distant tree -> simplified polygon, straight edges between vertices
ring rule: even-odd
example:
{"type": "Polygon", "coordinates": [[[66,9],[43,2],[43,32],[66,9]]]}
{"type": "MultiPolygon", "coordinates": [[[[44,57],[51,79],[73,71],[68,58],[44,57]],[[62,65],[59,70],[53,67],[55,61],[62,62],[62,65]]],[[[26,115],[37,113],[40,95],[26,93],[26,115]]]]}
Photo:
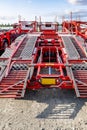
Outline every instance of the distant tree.
{"type": "Polygon", "coordinates": [[[12,25],[10,23],[6,24],[2,24],[4,23],[0,24],[0,27],[11,27],[12,25]]]}

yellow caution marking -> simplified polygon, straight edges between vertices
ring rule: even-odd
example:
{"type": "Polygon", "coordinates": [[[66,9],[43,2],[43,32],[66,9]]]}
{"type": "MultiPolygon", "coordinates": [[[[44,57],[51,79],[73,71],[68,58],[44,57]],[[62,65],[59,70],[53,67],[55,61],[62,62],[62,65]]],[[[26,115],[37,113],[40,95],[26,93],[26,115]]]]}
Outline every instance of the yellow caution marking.
{"type": "Polygon", "coordinates": [[[44,85],[55,85],[56,83],[56,79],[52,78],[41,78],[41,84],[44,85]]]}

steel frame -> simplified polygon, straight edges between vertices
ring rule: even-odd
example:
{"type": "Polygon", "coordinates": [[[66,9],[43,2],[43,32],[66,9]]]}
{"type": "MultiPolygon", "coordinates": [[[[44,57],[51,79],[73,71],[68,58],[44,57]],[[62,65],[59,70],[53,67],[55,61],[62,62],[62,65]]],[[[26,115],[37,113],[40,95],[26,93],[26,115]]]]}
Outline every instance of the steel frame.
{"type": "MultiPolygon", "coordinates": [[[[29,32],[25,35],[23,37],[19,42],[16,48],[14,43],[11,47],[12,49],[15,48],[10,58],[0,58],[1,68],[3,68],[3,64],[5,65],[4,59],[6,62],[6,67],[4,72],[3,73],[0,83],[0,97],[11,97],[20,98],[24,96],[26,89],[27,88],[33,90],[44,88],[54,88],[71,89],[75,89],[75,90],[77,97],[87,97],[87,80],[86,82],[87,76],[87,64],[86,66],[87,59],[84,51],[81,45],[80,44],[73,35],[69,35],[65,33],[62,34],[64,35],[58,34],[58,33],[56,29],[57,28],[57,24],[51,23],[42,23],[40,26],[40,33],[39,31],[38,36],[36,32],[29,32]],[[29,48],[25,46],[29,44],[29,48]],[[44,25],[45,29],[43,27],[44,25]],[[76,48],[74,49],[71,48],[76,48]],[[26,52],[31,52],[29,53],[26,52]]],[[[67,30],[69,30],[68,29],[65,23],[64,24],[67,30]]]]}

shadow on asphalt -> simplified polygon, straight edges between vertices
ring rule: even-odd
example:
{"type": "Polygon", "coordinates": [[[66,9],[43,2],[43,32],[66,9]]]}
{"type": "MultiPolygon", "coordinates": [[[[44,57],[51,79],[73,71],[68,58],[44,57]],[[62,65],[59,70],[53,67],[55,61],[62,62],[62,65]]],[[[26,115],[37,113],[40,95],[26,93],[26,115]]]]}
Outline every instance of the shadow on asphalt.
{"type": "Polygon", "coordinates": [[[54,119],[74,119],[79,112],[79,111],[87,101],[87,99],[84,99],[78,98],[75,96],[75,92],[73,90],[69,90],[55,89],[41,89],[43,90],[33,91],[29,91],[27,90],[25,95],[24,100],[33,100],[38,102],[39,103],[45,103],[47,104],[47,108],[46,109],[42,108],[44,109],[39,115],[38,114],[36,118],[54,119]]]}

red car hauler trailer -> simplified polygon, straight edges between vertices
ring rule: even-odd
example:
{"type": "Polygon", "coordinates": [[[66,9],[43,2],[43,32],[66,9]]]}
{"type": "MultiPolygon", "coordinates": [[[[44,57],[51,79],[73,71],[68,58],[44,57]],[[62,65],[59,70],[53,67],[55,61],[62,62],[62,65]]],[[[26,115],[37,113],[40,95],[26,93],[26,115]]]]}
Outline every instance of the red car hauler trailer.
{"type": "Polygon", "coordinates": [[[75,34],[82,37],[84,40],[85,41],[87,41],[87,22],[79,21],[63,21],[62,26],[62,30],[63,32],[75,34]]]}
{"type": "Polygon", "coordinates": [[[7,48],[3,54],[0,58],[0,97],[6,97],[19,98],[24,97],[25,92],[27,87],[30,90],[35,90],[45,88],[55,88],[70,89],[74,89],[77,97],[79,97],[83,98],[87,97],[87,58],[86,54],[83,49],[83,48],[79,43],[76,38],[76,36],[71,35],[73,34],[59,33],[57,30],[57,23],[41,23],[40,28],[40,32],[29,32],[24,35],[17,38],[10,48],[7,48]]]}
{"type": "Polygon", "coordinates": [[[37,22],[35,21],[19,21],[19,23],[17,23],[13,24],[13,29],[6,31],[2,31],[0,34],[0,50],[5,50],[6,47],[10,47],[8,46],[20,35],[27,33],[28,31],[32,32],[36,31],[37,27],[37,22]]]}

